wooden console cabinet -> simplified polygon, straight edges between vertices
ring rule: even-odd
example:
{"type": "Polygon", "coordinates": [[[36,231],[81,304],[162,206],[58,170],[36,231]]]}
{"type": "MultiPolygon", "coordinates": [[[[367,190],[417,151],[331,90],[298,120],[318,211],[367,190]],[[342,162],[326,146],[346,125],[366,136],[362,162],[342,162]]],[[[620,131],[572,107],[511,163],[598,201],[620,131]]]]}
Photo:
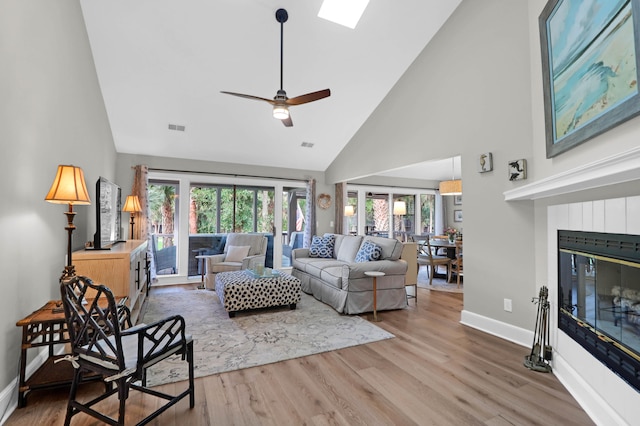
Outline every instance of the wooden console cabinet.
{"type": "Polygon", "coordinates": [[[128,240],[128,241],[116,244],[109,250],[80,250],[73,253],[72,258],[77,275],[87,276],[96,284],[102,284],[110,288],[116,298],[127,297],[127,305],[131,311],[131,320],[134,325],[137,321],[147,292],[147,241],[141,240],[128,240]]]}

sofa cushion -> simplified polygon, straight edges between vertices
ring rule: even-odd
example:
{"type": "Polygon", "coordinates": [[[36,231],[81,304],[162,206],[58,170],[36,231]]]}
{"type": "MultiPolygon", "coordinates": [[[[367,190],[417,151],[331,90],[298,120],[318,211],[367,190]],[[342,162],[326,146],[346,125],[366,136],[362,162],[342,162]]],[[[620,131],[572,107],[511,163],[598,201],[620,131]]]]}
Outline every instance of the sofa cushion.
{"type": "Polygon", "coordinates": [[[312,241],[309,252],[309,257],[322,258],[333,258],[334,251],[335,235],[327,235],[323,237],[317,236],[313,236],[312,241]]]}
{"type": "Polygon", "coordinates": [[[224,261],[231,262],[241,262],[248,254],[251,246],[229,246],[227,249],[227,253],[224,261]]]}
{"type": "Polygon", "coordinates": [[[364,241],[360,247],[357,253],[355,258],[355,262],[366,262],[379,260],[381,256],[381,248],[377,245],[370,241],[364,241]]]}
{"type": "Polygon", "coordinates": [[[342,240],[340,246],[336,246],[336,259],[349,263],[354,263],[356,255],[361,245],[362,241],[362,237],[360,236],[343,235],[342,240]]]}
{"type": "Polygon", "coordinates": [[[403,247],[402,243],[396,239],[385,238],[383,237],[366,236],[363,241],[370,241],[377,245],[381,248],[381,255],[380,260],[396,260],[400,259],[403,247]]]}

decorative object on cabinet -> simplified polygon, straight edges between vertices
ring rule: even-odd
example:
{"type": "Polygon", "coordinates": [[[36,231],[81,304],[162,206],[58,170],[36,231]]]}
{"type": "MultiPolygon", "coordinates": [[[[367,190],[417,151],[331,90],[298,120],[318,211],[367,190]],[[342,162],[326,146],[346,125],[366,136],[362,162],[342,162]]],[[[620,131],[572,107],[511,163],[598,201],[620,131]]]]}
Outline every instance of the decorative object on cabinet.
{"type": "Polygon", "coordinates": [[[134,239],[134,220],[135,214],[142,211],[138,196],[134,195],[129,195],[126,199],[125,204],[122,211],[130,213],[130,224],[131,228],[130,235],[130,239],[134,239]]]}
{"type": "Polygon", "coordinates": [[[522,180],[526,179],[526,160],[524,159],[509,161],[508,166],[508,172],[509,180],[512,181],[522,180]]]}
{"type": "Polygon", "coordinates": [[[71,165],[59,165],[52,185],[48,193],[45,198],[46,201],[58,204],[68,204],[68,210],[64,213],[67,217],[68,225],[64,228],[68,231],[67,252],[67,262],[60,280],[62,281],[75,275],[75,269],[72,260],[72,234],[76,227],[73,222],[76,213],[73,210],[73,205],[87,205],[91,204],[86,185],[82,168],[71,165]]]}
{"type": "Polygon", "coordinates": [[[331,196],[328,194],[323,193],[318,196],[317,201],[319,207],[323,209],[328,209],[331,205],[331,196]]]}
{"type": "Polygon", "coordinates": [[[484,153],[479,156],[478,167],[478,172],[481,173],[489,172],[493,170],[492,152],[488,152],[484,153]]]}
{"type": "Polygon", "coordinates": [[[638,80],[639,30],[636,25],[640,4],[637,0],[626,2],[601,1],[595,2],[600,10],[596,13],[580,15],[582,3],[568,0],[549,0],[539,18],[539,26],[542,54],[546,149],[546,158],[551,158],[609,130],[640,113],[640,96],[637,85],[638,80]]]}

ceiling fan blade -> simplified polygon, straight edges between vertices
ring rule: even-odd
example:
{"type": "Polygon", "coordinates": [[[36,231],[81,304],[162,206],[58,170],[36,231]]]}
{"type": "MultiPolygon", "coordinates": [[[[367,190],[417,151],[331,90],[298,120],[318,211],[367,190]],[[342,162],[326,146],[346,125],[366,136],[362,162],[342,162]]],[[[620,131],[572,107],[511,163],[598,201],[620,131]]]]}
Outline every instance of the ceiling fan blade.
{"type": "Polygon", "coordinates": [[[330,89],[326,89],[314,92],[292,98],[286,100],[286,105],[299,105],[311,102],[325,98],[331,95],[330,89]]]}
{"type": "Polygon", "coordinates": [[[290,115],[289,118],[281,120],[285,127],[292,127],[293,125],[293,123],[290,115]]]}
{"type": "Polygon", "coordinates": [[[225,91],[221,91],[221,93],[230,95],[244,98],[254,100],[258,100],[267,102],[273,105],[275,100],[255,96],[225,91]]]}

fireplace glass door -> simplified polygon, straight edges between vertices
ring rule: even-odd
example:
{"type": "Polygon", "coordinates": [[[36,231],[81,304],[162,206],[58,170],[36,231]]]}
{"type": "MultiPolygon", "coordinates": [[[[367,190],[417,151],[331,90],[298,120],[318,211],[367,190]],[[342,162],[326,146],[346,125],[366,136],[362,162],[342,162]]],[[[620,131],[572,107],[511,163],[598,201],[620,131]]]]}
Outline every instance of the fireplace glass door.
{"type": "Polygon", "coordinates": [[[611,340],[640,358],[640,265],[632,262],[583,253],[571,250],[561,249],[559,254],[561,311],[593,328],[601,340],[611,340]]]}

